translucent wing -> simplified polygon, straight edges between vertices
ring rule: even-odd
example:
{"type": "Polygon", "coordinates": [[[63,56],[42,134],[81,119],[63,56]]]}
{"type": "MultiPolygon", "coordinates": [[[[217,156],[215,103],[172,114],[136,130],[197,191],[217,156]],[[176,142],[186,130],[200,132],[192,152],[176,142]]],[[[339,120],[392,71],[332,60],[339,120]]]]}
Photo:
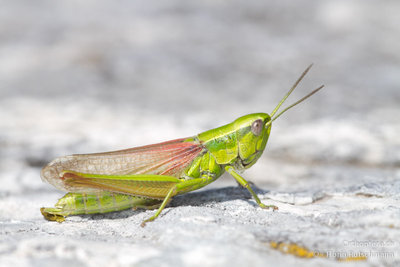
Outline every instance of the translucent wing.
{"type": "Polygon", "coordinates": [[[139,174],[162,175],[172,176],[178,178],[186,168],[205,148],[199,142],[192,138],[183,138],[156,144],[111,152],[88,154],[80,154],[61,157],[57,158],[44,167],[41,174],[43,180],[62,190],[71,191],[65,185],[62,179],[63,172],[67,171],[81,173],[105,175],[128,175],[139,174]]]}

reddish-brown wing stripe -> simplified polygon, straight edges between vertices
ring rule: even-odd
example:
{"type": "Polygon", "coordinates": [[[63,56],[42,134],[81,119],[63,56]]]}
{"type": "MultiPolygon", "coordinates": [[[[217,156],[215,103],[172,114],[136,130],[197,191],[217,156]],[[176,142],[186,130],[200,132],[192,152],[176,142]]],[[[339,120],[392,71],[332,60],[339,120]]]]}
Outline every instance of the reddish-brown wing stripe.
{"type": "Polygon", "coordinates": [[[167,159],[161,162],[149,167],[143,171],[144,174],[149,173],[157,169],[160,169],[160,167],[168,166],[169,167],[165,170],[160,171],[158,174],[169,175],[173,176],[175,175],[177,171],[181,171],[182,168],[177,168],[180,167],[185,167],[188,165],[185,163],[190,162],[195,158],[202,149],[201,147],[191,147],[188,149],[186,149],[167,159]]]}
{"type": "Polygon", "coordinates": [[[169,166],[170,167],[159,174],[166,175],[172,175],[172,177],[175,173],[179,173],[183,171],[186,167],[188,162],[192,162],[199,154],[203,150],[200,146],[196,148],[192,148],[187,152],[183,154],[179,155],[180,156],[173,161],[169,166]]]}

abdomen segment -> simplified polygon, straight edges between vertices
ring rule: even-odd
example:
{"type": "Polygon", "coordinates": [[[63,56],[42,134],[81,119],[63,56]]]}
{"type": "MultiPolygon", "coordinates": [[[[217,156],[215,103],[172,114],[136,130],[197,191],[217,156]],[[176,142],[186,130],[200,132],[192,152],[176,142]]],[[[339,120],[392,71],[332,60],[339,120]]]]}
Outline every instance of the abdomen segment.
{"type": "Polygon", "coordinates": [[[109,212],[118,211],[130,208],[141,208],[152,209],[156,208],[161,204],[161,200],[138,197],[124,194],[120,194],[108,192],[100,192],[95,194],[75,193],[68,193],[55,204],[55,208],[41,208],[41,212],[46,219],[52,221],[63,222],[66,216],[84,214],[106,213],[109,212]]]}

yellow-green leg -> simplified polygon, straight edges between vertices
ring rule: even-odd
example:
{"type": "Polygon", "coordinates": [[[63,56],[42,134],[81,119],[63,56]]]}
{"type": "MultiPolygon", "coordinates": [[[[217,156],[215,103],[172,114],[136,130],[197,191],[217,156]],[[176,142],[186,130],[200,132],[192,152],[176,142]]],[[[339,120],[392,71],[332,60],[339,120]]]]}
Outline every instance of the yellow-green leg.
{"type": "Polygon", "coordinates": [[[179,193],[188,192],[202,187],[208,184],[214,180],[215,178],[212,176],[203,176],[205,177],[183,181],[173,186],[167,194],[163,201],[154,215],[147,219],[142,222],[141,225],[143,227],[145,226],[147,222],[154,221],[159,215],[165,207],[171,200],[171,198],[179,193]]]}
{"type": "Polygon", "coordinates": [[[176,191],[177,189],[175,185],[168,193],[167,195],[158,209],[155,214],[151,217],[145,220],[141,223],[141,227],[144,227],[146,224],[146,222],[154,221],[159,215],[161,212],[170,201],[172,197],[172,196],[176,195],[176,191]]]}
{"type": "Polygon", "coordinates": [[[267,209],[272,208],[273,210],[277,210],[278,208],[277,206],[273,205],[267,205],[263,204],[257,195],[252,189],[247,181],[236,172],[232,166],[227,166],[226,165],[225,170],[233,176],[239,184],[246,188],[250,193],[260,207],[263,208],[267,209]]]}

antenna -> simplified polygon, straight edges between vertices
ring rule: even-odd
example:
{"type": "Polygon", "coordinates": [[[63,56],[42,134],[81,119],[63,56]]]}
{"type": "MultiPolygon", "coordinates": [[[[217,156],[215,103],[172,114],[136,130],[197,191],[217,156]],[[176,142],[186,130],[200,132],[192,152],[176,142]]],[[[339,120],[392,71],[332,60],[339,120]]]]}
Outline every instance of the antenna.
{"type": "Polygon", "coordinates": [[[300,82],[308,72],[313,65],[314,64],[310,64],[297,80],[288,92],[279,103],[272,112],[270,116],[271,116],[271,120],[265,124],[265,127],[267,127],[275,120],[279,117],[285,112],[303,101],[311,96],[320,90],[325,86],[323,85],[322,85],[313,91],[294,103],[289,106],[275,116],[276,113],[285,101],[294,90],[300,82]]]}

